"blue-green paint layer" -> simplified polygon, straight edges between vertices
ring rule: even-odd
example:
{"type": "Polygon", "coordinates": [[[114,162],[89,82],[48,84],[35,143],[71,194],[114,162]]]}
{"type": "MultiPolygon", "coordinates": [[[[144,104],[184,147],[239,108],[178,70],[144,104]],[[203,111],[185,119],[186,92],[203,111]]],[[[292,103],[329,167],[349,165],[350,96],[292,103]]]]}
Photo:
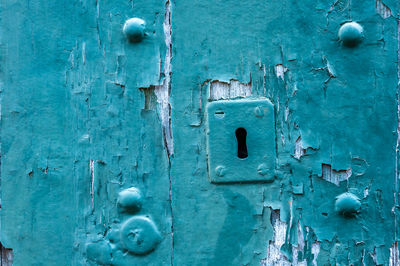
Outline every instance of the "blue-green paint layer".
{"type": "Polygon", "coordinates": [[[12,249],[14,265],[264,265],[305,262],[309,265],[384,265],[398,263],[397,246],[399,224],[398,137],[399,48],[398,1],[393,0],[219,1],[202,0],[184,1],[99,1],[92,0],[46,1],[0,1],[1,145],[1,180],[0,239],[2,246],[12,249]],[[218,184],[210,182],[207,140],[206,108],[213,100],[238,101],[267,99],[273,104],[274,124],[269,136],[274,135],[274,181],[218,184]],[[340,26],[352,20],[363,28],[355,45],[346,45],[353,35],[339,35],[340,26]],[[123,32],[124,23],[132,17],[145,21],[144,29],[123,32]]]}
{"type": "Polygon", "coordinates": [[[395,245],[396,237],[395,209],[397,205],[396,191],[397,87],[397,1],[385,1],[385,6],[391,9],[392,15],[383,19],[375,1],[178,1],[173,3],[172,36],[173,49],[171,102],[172,108],[172,123],[175,153],[172,162],[174,221],[174,261],[176,265],[185,265],[189,254],[196,254],[196,261],[200,264],[220,265],[224,264],[245,265],[272,264],[278,261],[306,262],[310,264],[326,265],[389,264],[390,248],[395,245]],[[208,172],[205,130],[207,126],[204,119],[207,103],[215,93],[214,82],[221,81],[221,92],[232,79],[251,85],[251,96],[246,93],[235,95],[252,98],[266,97],[274,104],[277,153],[277,170],[280,174],[272,184],[212,185],[206,178],[208,172]],[[363,28],[363,37],[356,47],[345,47],[338,37],[339,28],[347,21],[357,21],[363,28]],[[335,211],[336,196],[349,191],[360,199],[360,209],[350,218],[335,211]],[[283,244],[279,242],[279,234],[283,235],[283,244]],[[281,249],[277,256],[275,249],[281,249]]]}
{"type": "Polygon", "coordinates": [[[164,147],[161,120],[156,108],[145,109],[145,94],[139,88],[162,84],[164,77],[162,71],[166,55],[163,26],[166,3],[158,1],[38,1],[1,1],[1,97],[2,109],[1,152],[1,226],[0,241],[5,247],[13,249],[14,265],[94,265],[98,264],[131,265],[162,265],[170,264],[172,249],[169,191],[168,158],[164,147]],[[119,230],[122,224],[133,217],[147,217],[160,233],[154,252],[138,257],[121,244],[119,230]],[[117,203],[120,191],[131,187],[139,189],[142,194],[142,206],[136,213],[124,212],[117,203]],[[146,21],[146,35],[140,43],[131,43],[125,37],[122,30],[126,19],[138,17],[146,21]]]}

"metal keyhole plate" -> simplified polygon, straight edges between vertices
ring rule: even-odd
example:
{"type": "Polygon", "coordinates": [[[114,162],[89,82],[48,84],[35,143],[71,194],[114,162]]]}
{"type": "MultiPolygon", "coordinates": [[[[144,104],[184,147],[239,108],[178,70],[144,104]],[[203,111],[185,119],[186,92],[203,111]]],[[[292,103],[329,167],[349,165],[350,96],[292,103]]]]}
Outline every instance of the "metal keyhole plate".
{"type": "Polygon", "coordinates": [[[273,180],[276,156],[275,151],[275,135],[274,108],[272,103],[266,99],[258,99],[256,100],[231,100],[211,102],[207,106],[207,147],[209,178],[212,183],[256,182],[273,180]],[[245,132],[245,135],[238,137],[238,132],[245,132]],[[243,155],[244,147],[247,154],[243,155]]]}

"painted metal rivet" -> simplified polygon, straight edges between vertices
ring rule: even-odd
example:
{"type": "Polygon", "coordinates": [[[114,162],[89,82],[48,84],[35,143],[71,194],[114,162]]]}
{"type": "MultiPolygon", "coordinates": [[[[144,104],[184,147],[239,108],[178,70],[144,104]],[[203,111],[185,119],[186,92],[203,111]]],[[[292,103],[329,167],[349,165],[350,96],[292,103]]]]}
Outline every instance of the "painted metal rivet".
{"type": "Polygon", "coordinates": [[[257,117],[262,117],[264,116],[264,112],[263,108],[258,106],[259,107],[255,107],[254,112],[256,116],[257,117]]]}
{"type": "Polygon", "coordinates": [[[145,21],[139,18],[131,18],[126,21],[123,27],[123,32],[127,38],[130,42],[140,42],[145,36],[145,28],[146,24],[145,21]]]}
{"type": "Polygon", "coordinates": [[[340,40],[345,46],[349,47],[353,47],[357,45],[362,41],[363,37],[363,27],[359,24],[355,22],[347,22],[340,27],[338,34],[338,36],[340,40]]]}
{"type": "Polygon", "coordinates": [[[352,217],[359,212],[361,205],[360,199],[355,195],[351,193],[347,192],[336,197],[335,208],[336,211],[340,214],[346,217],[352,217]]]}
{"type": "Polygon", "coordinates": [[[226,168],[223,166],[217,166],[215,170],[217,176],[222,177],[224,176],[226,172],[226,168]]]}
{"type": "Polygon", "coordinates": [[[263,178],[262,180],[266,182],[273,182],[275,178],[275,173],[274,175],[273,170],[269,169],[271,168],[266,165],[268,164],[263,163],[258,166],[257,171],[259,175],[263,176],[263,178]]]}
{"type": "Polygon", "coordinates": [[[132,213],[138,212],[141,209],[142,205],[142,195],[139,189],[135,188],[136,187],[132,187],[122,191],[118,194],[118,198],[117,203],[120,208],[127,212],[132,213]]]}
{"type": "Polygon", "coordinates": [[[268,175],[269,170],[267,166],[265,164],[261,164],[259,165],[257,170],[260,175],[265,176],[267,173],[268,175]]]}
{"type": "Polygon", "coordinates": [[[89,243],[86,246],[86,255],[88,259],[96,263],[96,265],[111,265],[112,257],[111,252],[112,254],[111,246],[105,241],[99,241],[101,242],[89,243]]]}
{"type": "Polygon", "coordinates": [[[144,216],[135,216],[125,221],[121,227],[120,236],[123,247],[130,252],[137,255],[143,255],[148,253],[154,250],[157,246],[161,240],[161,236],[156,226],[152,220],[144,216]]]}
{"type": "Polygon", "coordinates": [[[120,238],[120,231],[116,229],[114,229],[110,230],[107,234],[107,239],[108,239],[110,243],[115,243],[119,242],[120,238]]]}

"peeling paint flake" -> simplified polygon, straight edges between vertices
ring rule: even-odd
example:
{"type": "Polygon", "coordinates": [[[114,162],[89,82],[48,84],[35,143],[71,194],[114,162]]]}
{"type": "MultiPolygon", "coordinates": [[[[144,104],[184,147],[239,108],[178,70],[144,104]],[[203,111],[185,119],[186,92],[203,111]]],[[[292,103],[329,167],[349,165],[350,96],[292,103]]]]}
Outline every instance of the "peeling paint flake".
{"type": "Polygon", "coordinates": [[[285,79],[285,74],[288,70],[289,69],[281,64],[277,64],[276,66],[275,64],[275,73],[277,78],[279,79],[280,78],[283,82],[285,79]]]}
{"type": "Polygon", "coordinates": [[[312,248],[311,253],[312,253],[314,257],[312,263],[313,261],[313,265],[317,266],[318,265],[317,263],[317,259],[320,252],[320,242],[316,241],[317,242],[312,243],[312,248]]]}
{"type": "Polygon", "coordinates": [[[252,85],[251,81],[248,83],[242,83],[237,80],[232,79],[228,82],[226,82],[215,80],[210,82],[210,86],[209,99],[212,100],[230,99],[239,98],[244,98],[252,95],[252,85]]]}
{"type": "Polygon", "coordinates": [[[13,264],[13,250],[8,248],[5,248],[0,242],[0,265],[3,266],[12,266],[13,264]]]}
{"type": "Polygon", "coordinates": [[[390,8],[386,5],[384,3],[382,0],[376,0],[376,11],[383,19],[390,18],[388,17],[392,16],[392,12],[390,8]]]}
{"type": "Polygon", "coordinates": [[[166,49],[166,52],[164,66],[164,74],[165,78],[163,84],[160,86],[156,86],[154,91],[157,98],[157,101],[160,105],[160,112],[163,129],[164,136],[164,140],[166,145],[168,156],[172,155],[174,153],[173,148],[173,141],[171,123],[171,106],[169,101],[171,86],[171,73],[172,69],[171,65],[172,53],[172,43],[171,38],[172,34],[171,21],[171,4],[169,0],[167,0],[165,6],[165,12],[163,26],[166,49]]]}
{"type": "Polygon", "coordinates": [[[323,179],[336,185],[339,186],[340,182],[344,181],[349,179],[352,174],[352,170],[351,168],[343,170],[338,170],[332,169],[331,165],[327,164],[322,164],[322,177],[323,179]]]}
{"type": "Polygon", "coordinates": [[[390,249],[389,265],[392,266],[396,266],[400,264],[399,254],[398,243],[399,242],[395,242],[390,249]]]}
{"type": "Polygon", "coordinates": [[[307,150],[303,148],[302,143],[301,136],[299,137],[298,138],[295,143],[295,148],[294,155],[293,157],[299,160],[301,157],[305,155],[306,151],[307,150]]]}
{"type": "Polygon", "coordinates": [[[89,164],[90,172],[90,178],[91,176],[90,185],[90,193],[91,197],[92,207],[94,206],[94,197],[95,175],[95,169],[94,165],[95,161],[94,160],[90,160],[89,164]]]}
{"type": "Polygon", "coordinates": [[[282,265],[280,266],[292,265],[281,251],[281,247],[285,244],[287,227],[286,223],[280,220],[280,210],[272,210],[271,215],[271,222],[273,226],[274,231],[274,235],[273,240],[269,242],[268,254],[267,258],[261,261],[261,265],[265,266],[274,265],[282,265]]]}

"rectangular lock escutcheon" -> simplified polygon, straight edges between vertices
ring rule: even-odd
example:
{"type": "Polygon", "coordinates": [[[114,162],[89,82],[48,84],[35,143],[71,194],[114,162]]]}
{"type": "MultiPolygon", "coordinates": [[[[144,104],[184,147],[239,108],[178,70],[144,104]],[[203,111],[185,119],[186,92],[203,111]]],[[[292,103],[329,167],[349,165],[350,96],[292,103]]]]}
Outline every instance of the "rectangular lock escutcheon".
{"type": "Polygon", "coordinates": [[[272,103],[266,99],[258,99],[256,100],[228,100],[212,102],[207,105],[207,142],[208,162],[209,178],[212,183],[252,182],[259,181],[271,182],[274,178],[275,161],[276,157],[275,152],[275,135],[274,108],[272,103]]]}

